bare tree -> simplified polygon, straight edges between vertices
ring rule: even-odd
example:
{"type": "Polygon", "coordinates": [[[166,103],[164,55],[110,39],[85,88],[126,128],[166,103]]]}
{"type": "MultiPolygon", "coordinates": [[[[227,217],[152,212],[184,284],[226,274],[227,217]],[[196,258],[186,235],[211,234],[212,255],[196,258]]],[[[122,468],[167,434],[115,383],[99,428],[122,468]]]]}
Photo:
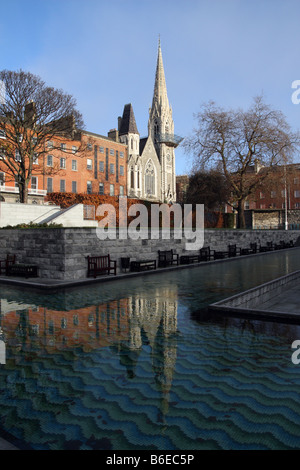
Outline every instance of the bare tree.
{"type": "MultiPolygon", "coordinates": [[[[20,202],[26,203],[28,199],[28,185],[33,173],[37,175],[38,167],[34,166],[34,162],[48,153],[47,142],[54,140],[53,148],[55,148],[55,138],[64,137],[77,140],[77,129],[82,129],[84,125],[81,114],[76,108],[76,101],[72,96],[60,90],[48,86],[37,76],[21,70],[17,72],[4,70],[0,74],[1,91],[0,102],[0,131],[3,138],[0,142],[2,148],[1,157],[1,167],[5,168],[6,173],[17,183],[19,188],[20,202]]],[[[44,171],[41,166],[39,171],[44,171]]],[[[51,171],[55,171],[55,165],[51,171]]]]}
{"type": "Polygon", "coordinates": [[[298,147],[300,142],[299,134],[292,132],[283,114],[264,103],[262,97],[256,97],[248,111],[238,110],[230,110],[226,111],[216,106],[214,101],[204,105],[202,110],[196,115],[198,126],[191,137],[187,138],[184,144],[186,152],[194,154],[194,168],[201,171],[212,166],[217,166],[221,168],[231,191],[231,204],[238,210],[238,228],[245,228],[244,207],[245,200],[254,193],[260,184],[264,181],[275,166],[291,161],[293,154],[298,147]],[[259,170],[264,167],[264,171],[259,170]]]}
{"type": "Polygon", "coordinates": [[[230,198],[230,192],[227,181],[224,174],[215,169],[212,169],[208,171],[198,171],[192,174],[189,179],[189,184],[186,193],[186,203],[203,204],[206,209],[215,210],[219,211],[230,198]]]}

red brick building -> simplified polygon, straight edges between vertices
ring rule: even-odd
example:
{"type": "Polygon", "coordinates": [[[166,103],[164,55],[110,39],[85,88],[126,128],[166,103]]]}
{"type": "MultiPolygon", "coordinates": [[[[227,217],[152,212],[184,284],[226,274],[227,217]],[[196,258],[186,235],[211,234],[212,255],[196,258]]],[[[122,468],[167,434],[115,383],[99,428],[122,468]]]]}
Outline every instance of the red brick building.
{"type": "MultiPolygon", "coordinates": [[[[111,138],[85,131],[78,131],[71,137],[58,137],[46,142],[46,152],[34,161],[31,181],[29,185],[29,197],[28,202],[42,203],[46,194],[52,192],[92,193],[118,196],[127,195],[127,145],[117,142],[111,138]]],[[[5,133],[1,132],[0,137],[0,199],[9,202],[18,202],[18,186],[8,173],[5,165],[1,160],[5,159],[4,145],[5,141],[5,133]]],[[[16,152],[16,159],[19,157],[16,152]]]]}

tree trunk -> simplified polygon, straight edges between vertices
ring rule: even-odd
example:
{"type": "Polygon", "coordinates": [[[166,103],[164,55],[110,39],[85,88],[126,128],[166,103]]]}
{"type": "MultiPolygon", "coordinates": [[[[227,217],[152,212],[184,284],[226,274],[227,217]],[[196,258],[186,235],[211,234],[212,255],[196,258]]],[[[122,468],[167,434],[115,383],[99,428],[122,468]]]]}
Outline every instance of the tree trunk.
{"type": "Polygon", "coordinates": [[[244,206],[244,202],[243,200],[239,200],[238,203],[238,224],[237,228],[243,229],[246,227],[245,220],[244,206]]]}
{"type": "Polygon", "coordinates": [[[23,182],[19,183],[19,195],[20,203],[28,204],[28,182],[26,181],[21,181],[23,182]]]}

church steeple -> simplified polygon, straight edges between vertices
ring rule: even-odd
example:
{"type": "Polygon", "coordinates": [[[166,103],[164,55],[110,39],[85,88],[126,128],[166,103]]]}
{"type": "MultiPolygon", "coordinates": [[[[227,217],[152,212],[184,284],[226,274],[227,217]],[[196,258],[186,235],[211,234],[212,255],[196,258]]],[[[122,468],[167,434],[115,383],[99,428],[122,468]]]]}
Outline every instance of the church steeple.
{"type": "Polygon", "coordinates": [[[155,105],[159,105],[165,108],[169,109],[169,103],[167,93],[166,83],[162,57],[161,44],[159,37],[158,51],[156,71],[155,80],[154,91],[152,105],[152,109],[154,109],[155,105]]]}

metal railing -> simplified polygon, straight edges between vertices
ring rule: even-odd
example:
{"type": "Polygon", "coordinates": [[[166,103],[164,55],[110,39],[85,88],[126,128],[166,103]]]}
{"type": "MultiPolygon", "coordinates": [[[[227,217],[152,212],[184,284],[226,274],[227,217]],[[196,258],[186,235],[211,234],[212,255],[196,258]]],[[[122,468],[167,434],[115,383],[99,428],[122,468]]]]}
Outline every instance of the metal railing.
{"type": "MultiPolygon", "coordinates": [[[[14,186],[9,186],[5,184],[0,184],[0,193],[10,193],[19,194],[19,188],[14,186]]],[[[33,195],[39,195],[44,196],[48,193],[47,192],[46,190],[37,189],[33,188],[29,188],[28,190],[28,194],[33,195]]]]}

